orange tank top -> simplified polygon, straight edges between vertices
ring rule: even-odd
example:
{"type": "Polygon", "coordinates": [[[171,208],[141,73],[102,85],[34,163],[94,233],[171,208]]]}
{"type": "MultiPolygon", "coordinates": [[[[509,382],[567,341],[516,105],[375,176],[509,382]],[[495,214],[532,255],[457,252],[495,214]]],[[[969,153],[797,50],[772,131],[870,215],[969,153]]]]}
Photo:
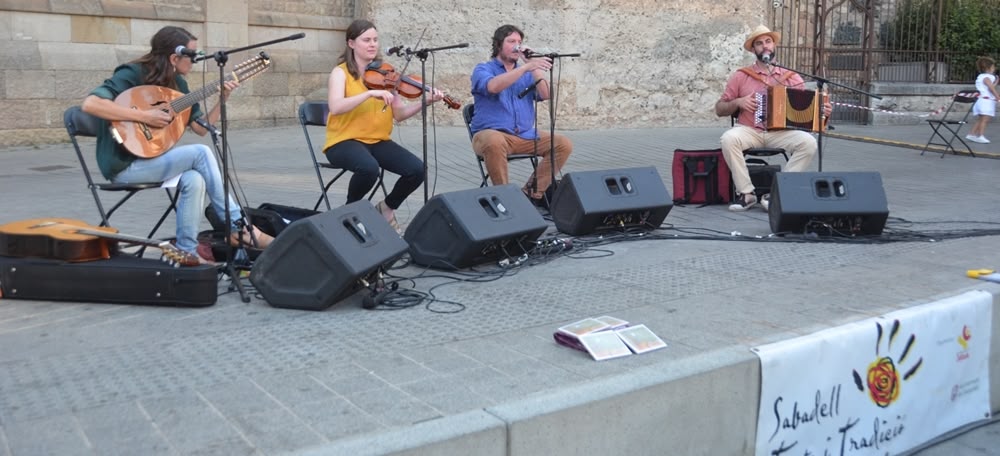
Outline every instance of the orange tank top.
{"type": "MultiPolygon", "coordinates": [[[[393,111],[391,105],[383,111],[385,104],[381,98],[369,98],[347,113],[335,115],[328,114],[324,151],[335,144],[346,140],[353,139],[368,144],[390,140],[393,126],[393,111]]],[[[347,69],[346,62],[337,66],[342,69],[346,76],[344,97],[349,97],[369,91],[361,78],[353,78],[347,69]]]]}

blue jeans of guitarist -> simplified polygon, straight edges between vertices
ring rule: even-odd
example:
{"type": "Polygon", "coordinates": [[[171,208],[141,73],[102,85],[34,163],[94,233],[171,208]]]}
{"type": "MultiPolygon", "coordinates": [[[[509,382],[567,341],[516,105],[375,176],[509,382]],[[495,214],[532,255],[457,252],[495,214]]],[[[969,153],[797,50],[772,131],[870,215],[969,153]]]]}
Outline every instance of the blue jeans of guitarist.
{"type": "MultiPolygon", "coordinates": [[[[221,220],[225,220],[225,205],[223,183],[217,160],[209,147],[201,143],[176,147],[157,157],[137,160],[112,178],[113,183],[123,183],[164,181],[180,175],[177,189],[180,193],[177,199],[176,246],[187,252],[196,253],[199,225],[204,205],[204,198],[207,193],[212,207],[221,220]]],[[[229,201],[230,218],[234,223],[233,228],[239,230],[235,224],[241,217],[240,208],[230,196],[229,201]]]]}

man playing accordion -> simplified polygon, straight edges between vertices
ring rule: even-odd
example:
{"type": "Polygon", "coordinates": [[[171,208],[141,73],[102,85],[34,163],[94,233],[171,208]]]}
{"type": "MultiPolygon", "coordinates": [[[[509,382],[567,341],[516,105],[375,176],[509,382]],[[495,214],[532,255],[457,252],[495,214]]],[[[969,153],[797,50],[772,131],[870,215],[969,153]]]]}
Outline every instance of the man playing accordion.
{"type": "MultiPolygon", "coordinates": [[[[809,131],[794,129],[769,130],[762,117],[765,110],[761,102],[767,98],[768,86],[784,86],[790,89],[804,89],[804,81],[799,74],[771,65],[776,47],[780,41],[781,35],[762,25],[753,30],[744,43],[744,49],[755,54],[757,58],[752,65],[741,68],[730,76],[722,95],[715,105],[716,114],[721,117],[727,117],[737,113],[736,125],[721,136],[721,144],[723,155],[731,171],[737,197],[728,208],[733,211],[745,211],[758,203],[743,153],[744,149],[761,147],[782,148],[792,156],[781,171],[796,172],[807,170],[817,152],[817,140],[809,131]]],[[[822,110],[825,117],[829,117],[833,107],[825,100],[822,110]]],[[[767,211],[770,194],[761,196],[761,206],[767,211]]]]}

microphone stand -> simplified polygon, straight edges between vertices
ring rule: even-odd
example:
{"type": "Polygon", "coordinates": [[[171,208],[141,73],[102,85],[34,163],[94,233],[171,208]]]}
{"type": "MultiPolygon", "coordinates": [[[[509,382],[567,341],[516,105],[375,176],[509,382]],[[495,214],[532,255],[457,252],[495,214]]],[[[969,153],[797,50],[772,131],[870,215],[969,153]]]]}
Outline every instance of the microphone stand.
{"type": "MultiPolygon", "coordinates": [[[[864,95],[877,99],[883,99],[881,97],[859,89],[831,81],[830,80],[819,76],[789,68],[770,61],[769,65],[791,71],[812,79],[817,82],[817,92],[823,93],[824,84],[828,84],[839,87],[864,95]]],[[[822,105],[818,108],[821,110],[820,121],[821,125],[818,131],[817,144],[818,166],[818,171],[822,172],[823,143],[824,133],[826,129],[826,117],[822,105]]]]}
{"type": "Polygon", "coordinates": [[[423,184],[424,190],[424,202],[426,203],[429,197],[428,190],[428,164],[427,111],[427,92],[432,89],[426,85],[426,61],[430,53],[443,50],[468,47],[470,43],[462,43],[458,44],[432,48],[426,48],[415,50],[405,49],[406,57],[408,60],[411,55],[416,55],[421,63],[421,83],[425,86],[421,93],[422,138],[422,148],[423,170],[424,180],[423,184]]]}
{"type": "MultiPolygon", "coordinates": [[[[221,147],[224,206],[225,218],[224,241],[227,246],[227,252],[226,269],[241,298],[244,303],[250,303],[250,298],[242,283],[235,266],[235,248],[228,243],[232,235],[232,222],[230,212],[230,184],[228,162],[228,123],[225,97],[223,96],[226,79],[225,72],[225,67],[230,54],[291,40],[304,38],[304,32],[285,37],[230,50],[221,50],[209,55],[192,58],[193,63],[211,58],[215,60],[219,69],[219,100],[222,143],[221,147]]],[[[240,249],[242,249],[242,232],[239,237],[240,249]]],[[[248,228],[252,238],[253,230],[248,228]]],[[[245,217],[245,211],[241,211],[245,217]]]]}
{"type": "MultiPolygon", "coordinates": [[[[555,88],[553,84],[554,79],[553,75],[555,64],[549,70],[549,77],[548,81],[549,89],[549,95],[550,139],[550,149],[549,153],[551,181],[550,179],[550,186],[553,196],[557,187],[555,166],[555,124],[556,114],[554,102],[555,100],[555,88]]],[[[559,54],[559,53],[538,54],[532,53],[529,57],[547,57],[553,60],[553,64],[557,58],[564,58],[581,57],[580,53],[559,54]]],[[[548,197],[549,193],[548,190],[542,194],[551,212],[552,208],[552,203],[548,197]]]]}
{"type": "MultiPolygon", "coordinates": [[[[538,122],[536,101],[534,96],[532,101],[534,109],[533,122],[533,126],[536,132],[533,142],[532,160],[533,168],[537,167],[538,144],[541,137],[537,134],[538,128],[538,122]]],[[[523,98],[535,90],[538,84],[540,83],[545,79],[538,79],[528,87],[522,90],[517,96],[519,98],[523,98]]],[[[537,172],[533,172],[531,181],[529,187],[531,194],[529,197],[533,197],[532,195],[538,191],[538,177],[537,172]]],[[[550,203],[543,194],[543,200],[547,205],[550,203]]],[[[549,205],[549,209],[551,209],[551,205],[549,205]]]]}

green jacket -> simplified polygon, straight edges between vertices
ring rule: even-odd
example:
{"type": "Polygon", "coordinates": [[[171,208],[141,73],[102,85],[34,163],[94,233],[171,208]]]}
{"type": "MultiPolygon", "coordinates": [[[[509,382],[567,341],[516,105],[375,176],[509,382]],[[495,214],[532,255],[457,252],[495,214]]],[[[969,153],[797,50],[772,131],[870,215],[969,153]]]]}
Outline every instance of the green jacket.
{"type": "MultiPolygon", "coordinates": [[[[110,133],[108,121],[102,119],[97,138],[96,154],[98,166],[102,174],[106,179],[110,180],[117,174],[128,167],[138,157],[130,153],[115,141],[110,133]]],[[[133,87],[144,85],[141,65],[136,63],[119,65],[114,71],[113,75],[100,86],[94,89],[90,94],[105,99],[114,100],[119,94],[133,87]]],[[[179,91],[186,94],[190,92],[186,80],[180,75],[176,75],[175,80],[179,91]]],[[[193,121],[203,115],[198,104],[191,106],[192,112],[189,121],[193,121]]]]}

